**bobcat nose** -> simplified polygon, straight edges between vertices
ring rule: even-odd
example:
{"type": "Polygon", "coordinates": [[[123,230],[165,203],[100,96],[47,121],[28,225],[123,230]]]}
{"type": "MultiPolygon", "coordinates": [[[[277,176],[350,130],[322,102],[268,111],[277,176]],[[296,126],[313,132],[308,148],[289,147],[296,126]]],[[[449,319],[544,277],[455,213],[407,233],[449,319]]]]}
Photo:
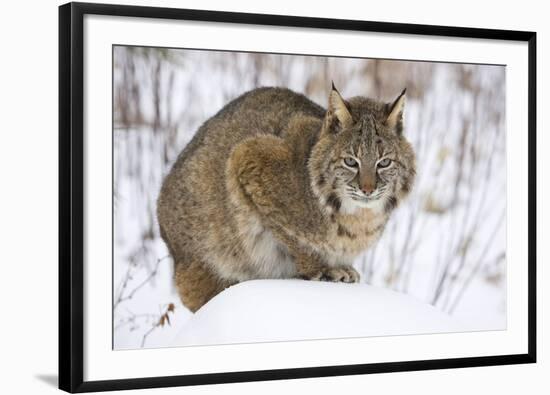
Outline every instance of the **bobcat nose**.
{"type": "Polygon", "coordinates": [[[371,194],[376,188],[377,181],[376,176],[376,174],[371,174],[367,172],[360,174],[360,179],[359,184],[361,191],[367,195],[371,194]]]}
{"type": "Polygon", "coordinates": [[[372,179],[365,179],[360,185],[360,187],[363,193],[364,193],[367,195],[371,194],[376,188],[376,181],[372,179]]]}
{"type": "Polygon", "coordinates": [[[373,185],[365,185],[361,188],[364,193],[368,195],[372,193],[374,190],[375,189],[373,185]]]}

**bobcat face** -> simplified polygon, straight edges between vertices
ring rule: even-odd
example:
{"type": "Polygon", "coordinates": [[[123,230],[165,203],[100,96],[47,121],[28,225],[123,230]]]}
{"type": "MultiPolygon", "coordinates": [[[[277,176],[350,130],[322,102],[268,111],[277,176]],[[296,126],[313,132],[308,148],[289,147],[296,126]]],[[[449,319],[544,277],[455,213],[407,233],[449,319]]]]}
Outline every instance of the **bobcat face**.
{"type": "Polygon", "coordinates": [[[332,210],[350,214],[361,208],[368,208],[389,213],[411,189],[415,173],[415,161],[413,149],[402,134],[402,114],[404,99],[404,93],[392,104],[385,104],[359,97],[344,101],[333,88],[321,137],[314,150],[310,163],[310,170],[313,188],[324,204],[329,206],[332,210]]]}

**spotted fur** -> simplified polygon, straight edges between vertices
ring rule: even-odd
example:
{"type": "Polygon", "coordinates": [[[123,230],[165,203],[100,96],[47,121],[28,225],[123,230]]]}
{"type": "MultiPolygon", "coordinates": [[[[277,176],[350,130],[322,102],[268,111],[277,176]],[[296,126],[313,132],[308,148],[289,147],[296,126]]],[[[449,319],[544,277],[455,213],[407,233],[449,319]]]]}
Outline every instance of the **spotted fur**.
{"type": "Polygon", "coordinates": [[[357,282],[360,275],[349,265],[355,257],[373,244],[379,238],[392,211],[412,188],[415,171],[414,153],[403,132],[404,93],[390,104],[363,97],[342,98],[334,86],[329,95],[328,108],[324,109],[304,96],[283,88],[262,88],[246,93],[228,104],[217,114],[202,125],[192,140],[184,149],[164,181],[158,199],[157,214],[162,236],[174,258],[176,285],[183,303],[194,311],[229,285],[252,279],[269,278],[301,278],[314,280],[357,282]],[[386,168],[379,165],[386,157],[391,162],[386,168]]]}

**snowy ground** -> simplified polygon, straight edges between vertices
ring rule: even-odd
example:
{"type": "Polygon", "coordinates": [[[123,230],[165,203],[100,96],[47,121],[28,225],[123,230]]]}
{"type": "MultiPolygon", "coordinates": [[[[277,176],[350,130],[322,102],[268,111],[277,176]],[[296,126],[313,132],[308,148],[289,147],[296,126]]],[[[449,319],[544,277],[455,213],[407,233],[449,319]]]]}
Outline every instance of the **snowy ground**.
{"type": "Polygon", "coordinates": [[[394,291],[363,284],[350,284],[292,280],[256,280],[238,284],[228,289],[214,298],[196,313],[181,329],[172,343],[179,346],[192,345],[241,343],[323,339],[354,337],[383,336],[457,332],[468,329],[459,319],[452,317],[417,299],[394,291]]]}
{"type": "MultiPolygon", "coordinates": [[[[398,209],[377,246],[356,260],[355,265],[362,275],[362,282],[400,293],[437,309],[441,314],[463,323],[462,330],[493,330],[506,328],[506,155],[504,99],[505,69],[501,67],[434,63],[228,53],[179,50],[130,49],[119,47],[115,49],[114,210],[114,349],[171,346],[177,336],[179,345],[185,343],[180,334],[187,323],[200,320],[181,305],[172,283],[172,261],[159,235],[155,215],[155,202],[162,180],[179,152],[192,137],[198,126],[231,99],[256,86],[285,86],[303,93],[324,106],[332,79],[344,96],[367,95],[389,101],[406,86],[408,95],[405,113],[405,131],[415,148],[418,158],[418,180],[408,201],[398,209]]],[[[362,291],[357,308],[370,306],[380,293],[362,291]]],[[[361,328],[357,333],[368,334],[368,328],[361,328]]],[[[432,331],[439,331],[434,323],[432,331]]]]}

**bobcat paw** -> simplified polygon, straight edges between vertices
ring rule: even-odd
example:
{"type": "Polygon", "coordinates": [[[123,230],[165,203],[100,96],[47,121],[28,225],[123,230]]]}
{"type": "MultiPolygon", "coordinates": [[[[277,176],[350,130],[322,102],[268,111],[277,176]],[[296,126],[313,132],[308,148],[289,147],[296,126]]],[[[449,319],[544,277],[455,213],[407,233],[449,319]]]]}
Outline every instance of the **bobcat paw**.
{"type": "Polygon", "coordinates": [[[360,277],[359,273],[352,267],[348,265],[341,265],[337,266],[324,266],[313,272],[308,274],[302,275],[302,278],[309,280],[320,281],[339,282],[350,283],[355,283],[359,281],[360,277]]]}

